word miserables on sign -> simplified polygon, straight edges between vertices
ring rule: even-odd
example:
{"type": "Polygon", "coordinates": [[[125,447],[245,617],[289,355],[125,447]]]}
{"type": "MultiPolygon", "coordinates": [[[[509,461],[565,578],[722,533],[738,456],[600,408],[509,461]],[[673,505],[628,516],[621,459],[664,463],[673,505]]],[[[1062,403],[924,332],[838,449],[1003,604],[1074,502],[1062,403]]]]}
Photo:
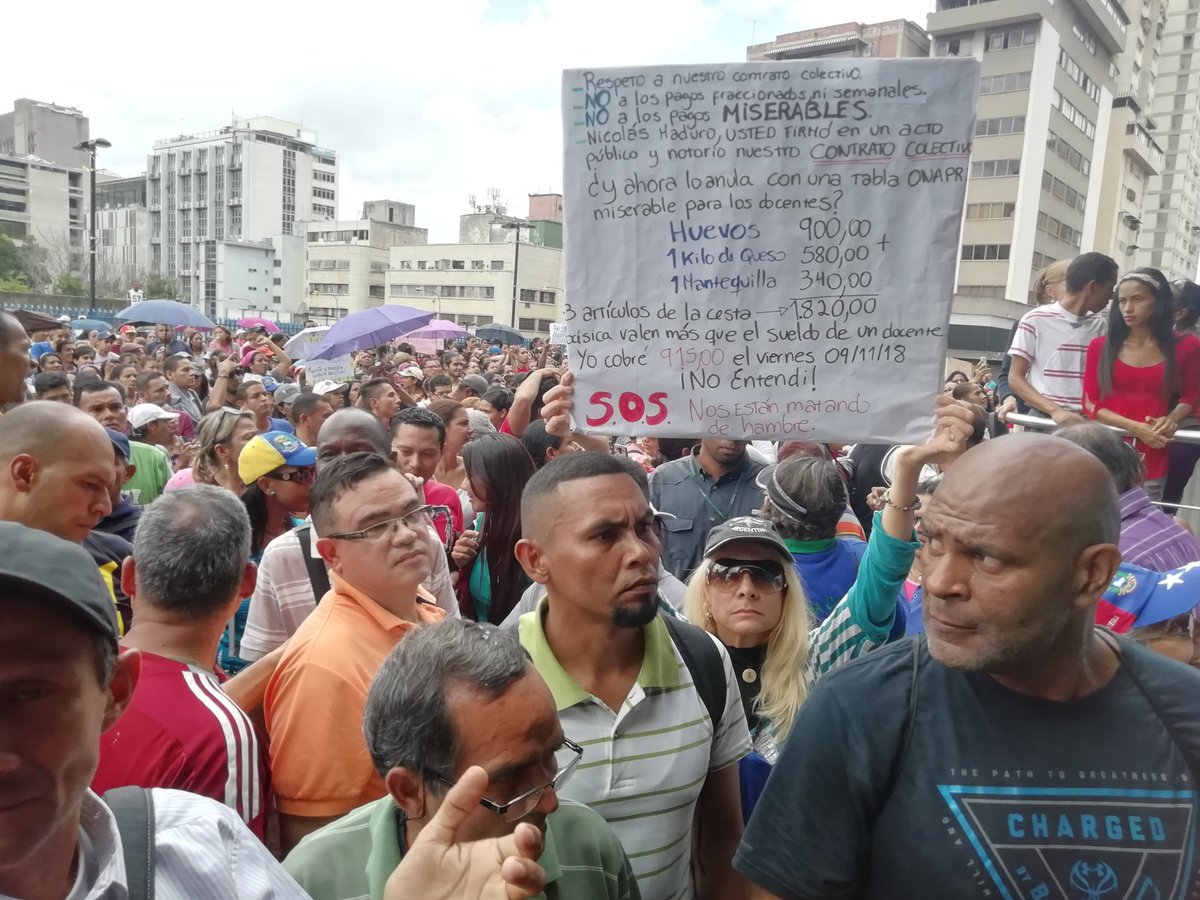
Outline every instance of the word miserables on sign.
{"type": "Polygon", "coordinates": [[[967,59],[802,62],[570,71],[564,74],[567,323],[582,426],[603,433],[892,441],[917,440],[927,427],[929,402],[940,387],[974,114],[978,62],[967,59]]]}

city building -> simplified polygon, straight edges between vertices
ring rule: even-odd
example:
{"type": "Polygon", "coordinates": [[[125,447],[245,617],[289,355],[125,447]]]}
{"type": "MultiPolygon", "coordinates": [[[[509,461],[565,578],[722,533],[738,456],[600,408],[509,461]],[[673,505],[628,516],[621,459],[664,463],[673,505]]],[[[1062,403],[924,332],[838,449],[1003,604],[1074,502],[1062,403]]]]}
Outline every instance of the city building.
{"type": "Polygon", "coordinates": [[[773,41],[747,47],[747,61],[771,61],[855,57],[899,58],[929,56],[930,37],[920,26],[910,21],[901,19],[865,25],[853,22],[778,35],[773,41]]]}
{"type": "Polygon", "coordinates": [[[89,120],[79,109],[28,99],[17,99],[12,112],[0,114],[0,154],[19,157],[32,156],[67,168],[82,168],[91,164],[88,151],[75,149],[76,145],[89,139],[89,120]]]}
{"type": "Polygon", "coordinates": [[[338,169],[336,153],[319,147],[317,131],[271,117],[240,119],[216,131],[181,135],[156,142],[148,159],[147,185],[151,241],[151,273],[176,281],[179,298],[195,305],[216,303],[220,292],[211,277],[218,269],[217,245],[223,242],[259,242],[275,236],[304,232],[300,223],[336,219],[338,169]]]}
{"type": "Polygon", "coordinates": [[[1124,50],[1114,63],[1115,88],[1103,176],[1099,187],[1097,232],[1094,248],[1107,252],[1126,270],[1138,265],[1138,254],[1149,180],[1161,172],[1164,160],[1163,151],[1153,136],[1156,126],[1148,114],[1154,98],[1163,35],[1167,19],[1166,0],[1125,0],[1131,24],[1126,31],[1124,50]]]}
{"type": "MultiPolygon", "coordinates": [[[[495,222],[496,241],[469,242],[393,247],[390,252],[390,266],[386,274],[387,302],[433,311],[437,318],[453,321],[465,327],[496,323],[512,325],[529,337],[548,336],[551,323],[562,322],[564,296],[561,239],[559,230],[559,247],[538,244],[538,224],[513,219],[509,229],[506,221],[495,222]]],[[[460,229],[472,230],[480,227],[477,213],[461,217],[460,229]]]]}
{"type": "MultiPolygon", "coordinates": [[[[975,56],[981,63],[981,80],[960,253],[955,311],[970,314],[970,297],[1028,302],[1033,274],[1047,263],[1097,247],[1101,191],[1113,106],[1113,60],[1125,47],[1129,20],[1119,0],[1061,0],[1054,4],[1016,0],[1009,2],[977,2],[973,0],[940,0],[928,19],[933,56],[975,56]]],[[[1007,334],[990,337],[989,342],[1007,347],[1007,334]]]]}
{"type": "Polygon", "coordinates": [[[528,219],[532,221],[549,221],[562,223],[563,219],[563,198],[561,194],[529,194],[528,219]]]}
{"type": "Polygon", "coordinates": [[[266,239],[274,248],[272,291],[272,313],[263,315],[278,322],[288,321],[302,322],[307,318],[306,261],[306,233],[286,235],[278,234],[266,239]]]}
{"type": "Polygon", "coordinates": [[[1171,279],[1195,279],[1200,258],[1200,57],[1197,52],[1200,41],[1200,0],[1166,0],[1167,14],[1161,34],[1153,21],[1147,39],[1160,53],[1150,116],[1157,126],[1155,137],[1165,154],[1161,173],[1150,178],[1147,190],[1148,197],[1138,239],[1140,264],[1158,267],[1171,279]]]}
{"type": "Polygon", "coordinates": [[[31,156],[0,155],[0,231],[19,243],[32,239],[57,254],[86,253],[87,203],[87,184],[83,170],[53,163],[31,156]]]}
{"type": "Polygon", "coordinates": [[[212,295],[205,298],[205,311],[210,317],[239,319],[248,316],[261,316],[274,320],[280,318],[274,304],[274,286],[276,249],[270,241],[214,241],[203,244],[203,280],[207,291],[211,285],[212,295]]]}
{"type": "Polygon", "coordinates": [[[135,283],[144,284],[150,272],[150,239],[149,216],[146,200],[146,175],[124,178],[98,171],[96,191],[97,223],[97,276],[99,293],[123,296],[135,283]]]}
{"type": "Polygon", "coordinates": [[[384,304],[386,275],[389,265],[389,252],[392,247],[428,244],[428,230],[415,226],[415,207],[410,204],[381,200],[365,202],[361,220],[313,222],[307,224],[305,251],[306,286],[304,296],[306,317],[321,322],[329,322],[353,312],[384,304]]]}

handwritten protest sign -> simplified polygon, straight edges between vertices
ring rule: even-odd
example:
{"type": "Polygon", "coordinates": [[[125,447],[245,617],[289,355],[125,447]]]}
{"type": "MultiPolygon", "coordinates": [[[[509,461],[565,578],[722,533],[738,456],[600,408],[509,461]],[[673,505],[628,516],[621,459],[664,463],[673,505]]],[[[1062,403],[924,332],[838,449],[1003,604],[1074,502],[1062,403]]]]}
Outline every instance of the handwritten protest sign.
{"type": "Polygon", "coordinates": [[[328,380],[340,383],[346,383],[354,380],[354,372],[351,356],[347,354],[330,359],[311,360],[309,355],[325,336],[324,331],[313,334],[303,335],[300,345],[298,359],[305,360],[306,384],[311,385],[324,380],[328,380]]]}
{"type": "Polygon", "coordinates": [[[582,429],[602,433],[705,437],[894,441],[918,439],[928,430],[933,394],[940,388],[974,120],[979,64],[968,60],[853,60],[571,70],[564,73],[566,323],[573,370],[577,373],[575,420],[582,429]]]}

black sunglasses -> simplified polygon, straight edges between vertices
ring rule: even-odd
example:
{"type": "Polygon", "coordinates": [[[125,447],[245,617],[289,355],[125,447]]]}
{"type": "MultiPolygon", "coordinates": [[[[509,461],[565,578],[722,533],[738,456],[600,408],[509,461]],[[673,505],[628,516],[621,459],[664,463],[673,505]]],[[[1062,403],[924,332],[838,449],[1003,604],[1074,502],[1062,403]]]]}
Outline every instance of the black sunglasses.
{"type": "Polygon", "coordinates": [[[721,559],[712,561],[708,571],[707,580],[711,586],[733,590],[745,574],[749,574],[755,586],[761,590],[786,591],[787,584],[782,563],[769,560],[753,560],[721,559]]]}

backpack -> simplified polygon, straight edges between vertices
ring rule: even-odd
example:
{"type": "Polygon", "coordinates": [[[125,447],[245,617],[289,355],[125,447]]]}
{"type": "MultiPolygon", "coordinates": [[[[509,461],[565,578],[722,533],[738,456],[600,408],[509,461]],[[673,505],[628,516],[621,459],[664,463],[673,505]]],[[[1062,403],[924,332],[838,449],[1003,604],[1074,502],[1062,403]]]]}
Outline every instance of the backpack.
{"type": "Polygon", "coordinates": [[[331,588],[328,572],[323,559],[312,557],[311,524],[305,524],[294,529],[297,536],[310,582],[314,592],[315,599],[318,604],[324,596],[331,588]]]}
{"type": "Polygon", "coordinates": [[[121,841],[129,900],[154,900],[155,874],[155,822],[153,797],[150,790],[135,786],[113,788],[104,794],[103,800],[114,816],[121,841]]]}
{"type": "Polygon", "coordinates": [[[727,686],[724,667],[719,650],[708,632],[673,616],[661,615],[672,639],[692,676],[696,689],[713,723],[714,737],[718,733],[726,704],[727,686]]]}

